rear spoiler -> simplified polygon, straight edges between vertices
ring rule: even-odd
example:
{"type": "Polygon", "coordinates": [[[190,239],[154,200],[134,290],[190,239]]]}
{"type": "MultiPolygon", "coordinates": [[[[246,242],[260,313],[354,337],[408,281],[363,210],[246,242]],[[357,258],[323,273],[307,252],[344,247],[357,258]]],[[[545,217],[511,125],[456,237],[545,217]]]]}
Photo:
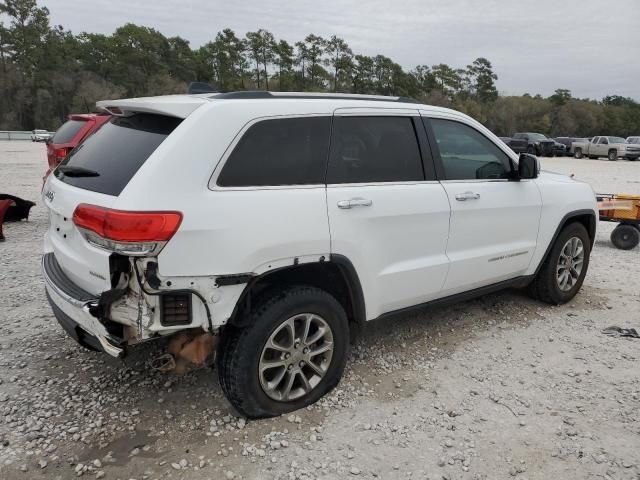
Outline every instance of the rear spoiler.
{"type": "Polygon", "coordinates": [[[66,117],[70,120],[76,120],[87,121],[92,119],[98,116],[103,116],[108,115],[110,114],[106,111],[100,111],[102,112],[94,113],[70,114],[66,117]]]}
{"type": "Polygon", "coordinates": [[[211,101],[204,96],[176,95],[162,96],[100,101],[96,103],[97,108],[116,116],[129,116],[135,113],[149,113],[176,117],[184,119],[202,105],[211,101]]]}

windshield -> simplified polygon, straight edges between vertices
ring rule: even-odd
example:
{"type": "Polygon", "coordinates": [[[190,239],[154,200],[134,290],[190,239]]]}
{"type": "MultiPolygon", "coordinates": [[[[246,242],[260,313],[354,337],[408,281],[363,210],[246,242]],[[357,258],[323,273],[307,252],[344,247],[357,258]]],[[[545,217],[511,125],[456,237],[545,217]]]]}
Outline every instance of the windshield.
{"type": "Polygon", "coordinates": [[[626,141],[624,138],[618,137],[607,137],[609,141],[609,143],[626,143],[626,141]]]}
{"type": "Polygon", "coordinates": [[[547,138],[545,135],[537,133],[529,133],[527,134],[531,140],[546,140],[547,138]]]}
{"type": "Polygon", "coordinates": [[[640,137],[630,137],[627,139],[627,143],[636,144],[640,144],[640,137]]]}
{"type": "Polygon", "coordinates": [[[51,143],[56,144],[65,144],[71,142],[75,136],[85,124],[85,121],[77,120],[70,120],[65,123],[57,130],[52,139],[51,143]]]}

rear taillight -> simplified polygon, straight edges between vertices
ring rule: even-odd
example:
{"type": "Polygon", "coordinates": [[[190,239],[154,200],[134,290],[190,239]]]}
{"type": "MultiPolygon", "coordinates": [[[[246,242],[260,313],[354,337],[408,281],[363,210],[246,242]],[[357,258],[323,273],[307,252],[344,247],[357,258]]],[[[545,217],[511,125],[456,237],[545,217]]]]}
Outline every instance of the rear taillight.
{"type": "Polygon", "coordinates": [[[135,212],[115,210],[87,204],[81,204],[75,210],[73,216],[73,222],[82,232],[87,240],[96,246],[127,255],[146,255],[158,252],[164,245],[176,232],[182,220],[182,214],[178,212],[135,212]]]}
{"type": "Polygon", "coordinates": [[[53,150],[53,154],[58,163],[62,161],[69,153],[72,149],[71,147],[62,147],[60,148],[54,148],[53,150]]]}

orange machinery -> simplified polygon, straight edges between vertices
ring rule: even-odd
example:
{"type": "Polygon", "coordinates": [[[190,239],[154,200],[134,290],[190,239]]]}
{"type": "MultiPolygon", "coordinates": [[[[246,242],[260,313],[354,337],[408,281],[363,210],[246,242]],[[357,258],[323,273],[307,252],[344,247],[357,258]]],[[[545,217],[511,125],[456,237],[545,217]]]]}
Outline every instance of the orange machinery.
{"type": "Polygon", "coordinates": [[[612,232],[610,237],[612,242],[617,248],[627,250],[635,248],[640,241],[640,195],[621,194],[597,194],[599,213],[599,220],[619,223],[612,232]]]}

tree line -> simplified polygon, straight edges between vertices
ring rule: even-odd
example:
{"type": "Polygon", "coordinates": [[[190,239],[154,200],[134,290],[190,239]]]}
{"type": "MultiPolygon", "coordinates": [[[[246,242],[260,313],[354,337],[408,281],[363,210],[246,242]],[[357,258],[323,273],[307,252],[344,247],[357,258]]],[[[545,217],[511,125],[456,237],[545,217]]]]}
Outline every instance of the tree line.
{"type": "Polygon", "coordinates": [[[509,135],[516,131],[537,131],[551,135],[588,136],[599,134],[640,135],[640,105],[631,99],[613,95],[597,100],[573,98],[569,90],[559,89],[547,99],[539,95],[499,96],[496,86],[497,76],[489,59],[478,58],[465,67],[454,67],[446,64],[428,65],[421,64],[408,71],[385,55],[368,56],[353,52],[345,40],[335,35],[328,38],[312,34],[294,43],[278,38],[263,28],[240,36],[230,29],[222,30],[209,42],[195,49],[182,37],[167,37],[155,29],[128,23],[118,28],[110,35],[83,32],[75,35],[60,25],[50,25],[48,8],[38,5],[36,0],[0,0],[0,12],[6,22],[0,22],[0,130],[11,129],[57,128],[69,114],[93,111],[96,100],[177,93],[184,93],[190,81],[208,82],[220,91],[251,90],[331,92],[409,96],[427,104],[454,108],[472,116],[499,135],[509,135]]]}

